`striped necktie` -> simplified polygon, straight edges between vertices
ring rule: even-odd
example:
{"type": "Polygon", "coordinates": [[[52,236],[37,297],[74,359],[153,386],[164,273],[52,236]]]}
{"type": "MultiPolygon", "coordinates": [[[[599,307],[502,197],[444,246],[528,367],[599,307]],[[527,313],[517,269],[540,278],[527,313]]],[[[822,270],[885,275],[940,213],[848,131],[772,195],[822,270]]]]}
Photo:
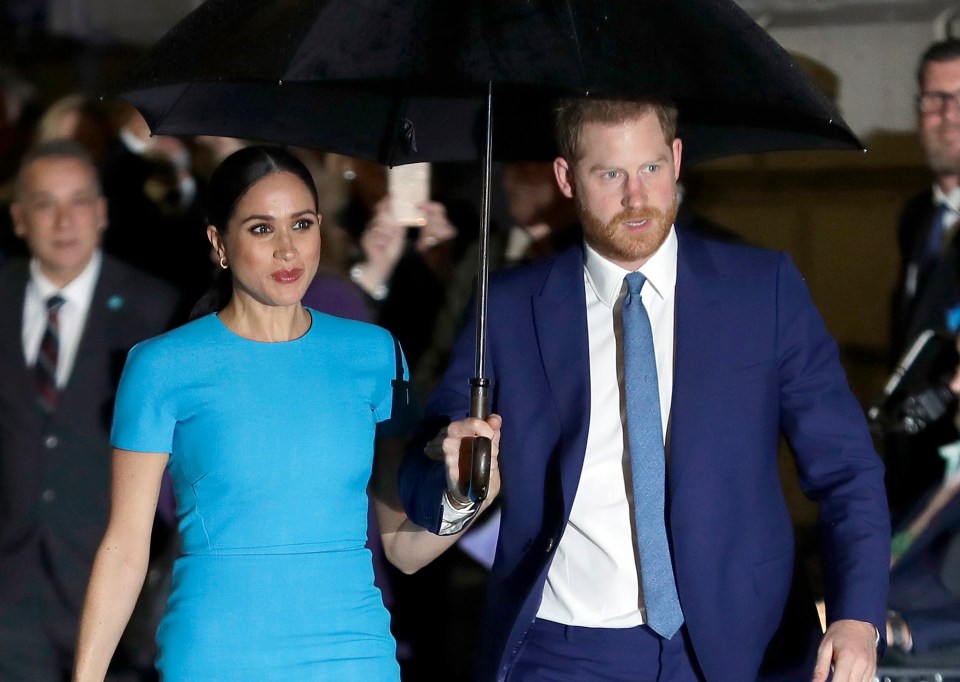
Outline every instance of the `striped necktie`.
{"type": "Polygon", "coordinates": [[[678,631],[684,620],[679,600],[666,530],[665,511],[665,458],[656,363],[651,325],[640,294],[646,279],[642,273],[636,272],[626,275],[628,290],[621,309],[624,351],[623,356],[627,431],[630,456],[636,533],[647,625],[664,638],[670,639],[678,631]]]}
{"type": "Polygon", "coordinates": [[[35,369],[35,379],[38,405],[45,414],[50,414],[55,411],[58,399],[58,394],[56,378],[60,344],[59,333],[59,311],[65,300],[61,295],[56,294],[46,299],[47,317],[47,324],[39,347],[35,369]]]}

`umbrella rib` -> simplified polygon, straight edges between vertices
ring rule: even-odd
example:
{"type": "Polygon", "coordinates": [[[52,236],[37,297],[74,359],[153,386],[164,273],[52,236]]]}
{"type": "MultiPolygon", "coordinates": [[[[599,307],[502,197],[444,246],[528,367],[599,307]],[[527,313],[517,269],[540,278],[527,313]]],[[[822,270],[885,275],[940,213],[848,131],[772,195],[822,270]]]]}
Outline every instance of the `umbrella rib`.
{"type": "Polygon", "coordinates": [[[576,49],[578,63],[580,71],[580,81],[583,86],[586,80],[586,72],[581,45],[580,38],[577,31],[573,8],[570,0],[565,0],[565,5],[567,10],[568,22],[573,43],[576,49]]]}
{"type": "Polygon", "coordinates": [[[170,112],[174,111],[179,103],[185,96],[188,91],[193,87],[194,83],[191,82],[186,84],[177,96],[171,105],[165,109],[163,113],[158,116],[154,122],[153,126],[150,126],[151,130],[151,135],[158,135],[156,131],[160,129],[170,112]]]}

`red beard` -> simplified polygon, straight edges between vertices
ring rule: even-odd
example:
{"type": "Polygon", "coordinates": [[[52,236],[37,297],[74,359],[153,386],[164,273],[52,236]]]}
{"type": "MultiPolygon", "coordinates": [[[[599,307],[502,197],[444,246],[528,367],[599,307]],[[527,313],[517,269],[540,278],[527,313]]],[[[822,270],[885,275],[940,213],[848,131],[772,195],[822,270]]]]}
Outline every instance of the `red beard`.
{"type": "Polygon", "coordinates": [[[617,214],[608,222],[604,224],[598,217],[578,202],[586,242],[601,255],[618,264],[634,264],[638,262],[644,262],[652,256],[664,242],[676,218],[678,207],[676,197],[672,204],[665,210],[649,207],[642,209],[625,209],[617,214]],[[624,222],[646,220],[651,224],[644,230],[635,232],[622,226],[624,222]]]}

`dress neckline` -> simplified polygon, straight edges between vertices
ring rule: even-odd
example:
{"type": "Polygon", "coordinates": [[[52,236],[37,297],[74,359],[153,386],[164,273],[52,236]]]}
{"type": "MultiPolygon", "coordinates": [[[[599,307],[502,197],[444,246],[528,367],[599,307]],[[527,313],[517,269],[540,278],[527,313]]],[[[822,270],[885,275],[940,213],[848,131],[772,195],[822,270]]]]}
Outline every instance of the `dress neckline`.
{"type": "Polygon", "coordinates": [[[306,339],[311,333],[316,325],[316,317],[314,311],[308,307],[304,306],[310,317],[310,323],[307,329],[301,336],[285,341],[261,341],[245,337],[235,332],[226,325],[220,318],[218,313],[211,313],[215,324],[227,334],[240,341],[261,346],[283,346],[297,343],[306,339]]]}

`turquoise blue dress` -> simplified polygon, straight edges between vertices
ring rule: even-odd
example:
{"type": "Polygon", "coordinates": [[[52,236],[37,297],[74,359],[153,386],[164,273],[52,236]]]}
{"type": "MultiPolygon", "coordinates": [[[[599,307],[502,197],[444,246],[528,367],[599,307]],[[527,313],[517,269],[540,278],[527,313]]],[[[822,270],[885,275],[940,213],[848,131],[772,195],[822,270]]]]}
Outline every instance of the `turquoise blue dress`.
{"type": "Polygon", "coordinates": [[[255,342],[235,335],[212,314],[136,346],[129,354],[118,392],[112,438],[115,447],[138,452],[170,453],[169,466],[175,489],[182,550],[176,561],[167,609],[158,630],[158,668],[164,681],[399,680],[389,616],[374,582],[371,553],[365,547],[367,536],[367,485],[371,472],[375,434],[402,429],[407,413],[406,371],[401,352],[389,333],[378,327],[310,311],[313,323],[303,338],[281,343],[255,342]]]}

